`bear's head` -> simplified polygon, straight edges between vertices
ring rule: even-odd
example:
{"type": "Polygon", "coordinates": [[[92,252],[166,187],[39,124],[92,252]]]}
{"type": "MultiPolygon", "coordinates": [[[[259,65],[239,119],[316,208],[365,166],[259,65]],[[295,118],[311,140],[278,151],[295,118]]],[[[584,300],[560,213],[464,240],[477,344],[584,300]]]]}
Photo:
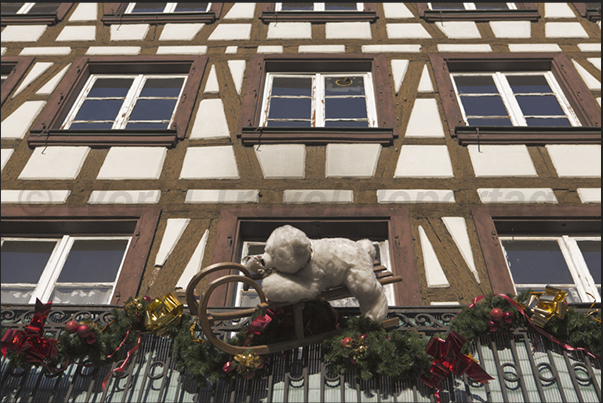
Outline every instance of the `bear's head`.
{"type": "Polygon", "coordinates": [[[311,257],[312,249],[312,245],[310,240],[303,231],[289,225],[285,225],[274,230],[268,239],[266,244],[265,251],[261,258],[266,269],[274,269],[280,272],[292,274],[295,273],[307,265],[311,257]]]}

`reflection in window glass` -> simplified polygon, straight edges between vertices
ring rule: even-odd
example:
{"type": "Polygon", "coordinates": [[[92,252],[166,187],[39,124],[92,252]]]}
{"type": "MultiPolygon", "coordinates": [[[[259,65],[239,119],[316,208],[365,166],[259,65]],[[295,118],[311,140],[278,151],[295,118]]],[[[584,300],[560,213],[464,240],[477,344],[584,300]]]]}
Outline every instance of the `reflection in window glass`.
{"type": "Polygon", "coordinates": [[[0,10],[1,14],[15,14],[22,8],[25,3],[6,3],[2,2],[1,4],[0,2],[0,10]]]}
{"type": "Polygon", "coordinates": [[[274,77],[271,96],[303,96],[310,97],[312,94],[312,78],[303,78],[281,77],[274,77]]]}
{"type": "Polygon", "coordinates": [[[39,3],[35,3],[29,11],[28,14],[49,14],[56,13],[57,9],[61,4],[62,3],[53,3],[37,2],[39,3]]]}
{"type": "Polygon", "coordinates": [[[177,5],[174,11],[177,12],[207,12],[209,3],[177,3],[177,5]]]}
{"type": "Polygon", "coordinates": [[[310,11],[314,10],[314,3],[295,3],[283,2],[281,8],[282,11],[310,11]]]}
{"type": "Polygon", "coordinates": [[[597,241],[578,241],[577,243],[581,251],[590,273],[592,276],[595,283],[600,287],[601,283],[601,240],[597,241]]]}
{"type": "Polygon", "coordinates": [[[2,243],[1,252],[1,279],[2,283],[12,283],[37,284],[58,241],[28,241],[6,240],[2,243]]]}
{"type": "Polygon", "coordinates": [[[163,12],[167,4],[168,3],[135,3],[135,5],[131,12],[134,13],[158,13],[163,12]]]}
{"type": "Polygon", "coordinates": [[[357,10],[357,4],[355,3],[325,3],[325,10],[330,11],[353,11],[357,10]]]}
{"type": "Polygon", "coordinates": [[[128,242],[128,240],[87,240],[75,240],[57,281],[62,282],[115,282],[116,276],[124,256],[128,242]]]}
{"type": "Polygon", "coordinates": [[[434,10],[463,10],[465,9],[464,4],[465,3],[430,3],[431,9],[434,10]]]}

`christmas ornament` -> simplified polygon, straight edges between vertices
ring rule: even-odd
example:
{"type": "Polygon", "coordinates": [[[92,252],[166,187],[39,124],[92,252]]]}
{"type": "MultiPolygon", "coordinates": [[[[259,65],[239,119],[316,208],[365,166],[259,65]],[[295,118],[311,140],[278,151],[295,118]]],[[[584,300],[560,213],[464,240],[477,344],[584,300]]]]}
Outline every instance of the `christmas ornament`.
{"type": "Polygon", "coordinates": [[[77,321],[73,320],[69,321],[65,324],[65,329],[68,333],[73,334],[77,331],[79,327],[79,323],[77,321]]]}
{"type": "Polygon", "coordinates": [[[341,345],[342,347],[346,347],[346,345],[352,341],[352,338],[350,337],[346,337],[342,340],[341,345]]]}
{"type": "Polygon", "coordinates": [[[514,316],[513,312],[509,311],[505,311],[503,315],[503,321],[508,324],[511,324],[514,318],[514,316]]]}
{"type": "Polygon", "coordinates": [[[78,326],[77,332],[78,336],[84,339],[88,337],[90,335],[91,331],[90,327],[89,326],[85,324],[82,324],[78,326]]]}
{"type": "Polygon", "coordinates": [[[158,336],[165,336],[168,330],[168,326],[179,322],[183,312],[183,305],[176,296],[175,294],[170,293],[165,295],[160,299],[157,298],[148,305],[145,316],[145,327],[158,336]]]}
{"type": "Polygon", "coordinates": [[[492,319],[494,322],[498,322],[502,320],[504,315],[503,311],[499,308],[494,308],[490,311],[490,315],[492,319]]]}
{"type": "Polygon", "coordinates": [[[547,285],[544,292],[530,292],[530,298],[527,305],[533,314],[531,318],[532,323],[536,326],[543,328],[550,319],[555,316],[561,319],[564,317],[568,306],[565,300],[567,296],[567,292],[558,288],[547,285]]]}
{"type": "Polygon", "coordinates": [[[494,332],[499,329],[497,323],[491,320],[487,322],[488,330],[490,332],[494,332]]]}

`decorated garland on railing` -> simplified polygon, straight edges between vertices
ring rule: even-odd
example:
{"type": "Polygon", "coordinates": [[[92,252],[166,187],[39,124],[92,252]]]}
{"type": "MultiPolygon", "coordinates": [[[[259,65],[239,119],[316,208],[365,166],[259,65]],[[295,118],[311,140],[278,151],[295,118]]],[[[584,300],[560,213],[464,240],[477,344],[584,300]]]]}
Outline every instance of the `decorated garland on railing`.
{"type": "MultiPolygon", "coordinates": [[[[387,376],[396,381],[413,380],[419,377],[433,388],[450,372],[457,374],[465,373],[476,381],[484,383],[491,379],[468,353],[471,342],[488,333],[532,327],[542,335],[569,351],[580,350],[592,356],[600,356],[601,345],[600,310],[592,311],[585,315],[567,307],[563,293],[551,287],[546,293],[524,293],[515,298],[505,295],[492,295],[477,297],[471,305],[460,310],[450,323],[450,332],[445,340],[433,336],[429,341],[414,330],[387,330],[362,317],[344,319],[337,316],[328,303],[314,301],[306,304],[303,327],[309,335],[341,328],[342,333],[323,341],[324,361],[333,375],[349,371],[360,379],[369,380],[376,376],[387,376]]],[[[121,351],[128,349],[128,358],[140,347],[141,334],[150,332],[173,339],[172,357],[178,370],[189,373],[200,385],[238,376],[247,379],[263,375],[268,361],[250,351],[232,356],[223,352],[204,339],[198,339],[195,317],[183,313],[183,306],[172,293],[154,301],[147,297],[130,298],[123,309],[112,309],[113,320],[104,328],[89,320],[81,322],[68,321],[57,340],[44,338],[44,325],[52,304],[37,303],[31,323],[23,331],[12,329],[2,329],[2,353],[10,359],[10,366],[25,368],[33,364],[42,366],[50,372],[60,372],[70,364],[98,367],[118,362],[121,351]]],[[[229,343],[240,346],[250,346],[294,339],[290,306],[270,310],[262,315],[258,310],[248,325],[239,332],[229,343]]],[[[128,363],[127,357],[123,364],[109,373],[105,379],[104,386],[113,372],[122,372],[128,363]]]]}

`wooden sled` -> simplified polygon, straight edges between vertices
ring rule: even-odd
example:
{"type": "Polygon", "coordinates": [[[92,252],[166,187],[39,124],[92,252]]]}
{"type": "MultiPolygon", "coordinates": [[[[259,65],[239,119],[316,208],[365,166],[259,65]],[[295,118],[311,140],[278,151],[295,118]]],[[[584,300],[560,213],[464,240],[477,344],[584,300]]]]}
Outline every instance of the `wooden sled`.
{"type": "MultiPolygon", "coordinates": [[[[235,355],[251,350],[258,355],[270,354],[318,343],[341,332],[338,330],[310,336],[304,336],[303,325],[303,311],[306,300],[295,303],[267,303],[264,293],[260,286],[255,280],[259,280],[263,276],[250,273],[246,267],[237,263],[225,262],[211,265],[202,270],[193,277],[187,286],[186,297],[189,309],[192,314],[196,314],[203,332],[209,341],[218,348],[229,354],[235,355]],[[293,304],[293,310],[296,339],[272,344],[241,347],[228,344],[215,336],[212,328],[217,321],[239,319],[252,316],[258,307],[264,313],[266,309],[293,304]],[[212,294],[217,287],[232,282],[241,282],[253,288],[258,294],[261,301],[256,308],[242,308],[238,310],[229,312],[209,312],[208,303],[212,294]],[[207,275],[222,270],[239,270],[243,275],[232,274],[226,275],[209,282],[198,303],[194,294],[195,288],[207,275]]],[[[377,261],[375,261],[374,272],[379,282],[383,285],[391,284],[402,281],[401,276],[395,276],[377,261]]],[[[351,297],[349,290],[344,286],[338,286],[324,291],[315,300],[331,301],[351,297]]],[[[395,326],[399,323],[397,318],[385,320],[382,325],[386,328],[395,326]]]]}

